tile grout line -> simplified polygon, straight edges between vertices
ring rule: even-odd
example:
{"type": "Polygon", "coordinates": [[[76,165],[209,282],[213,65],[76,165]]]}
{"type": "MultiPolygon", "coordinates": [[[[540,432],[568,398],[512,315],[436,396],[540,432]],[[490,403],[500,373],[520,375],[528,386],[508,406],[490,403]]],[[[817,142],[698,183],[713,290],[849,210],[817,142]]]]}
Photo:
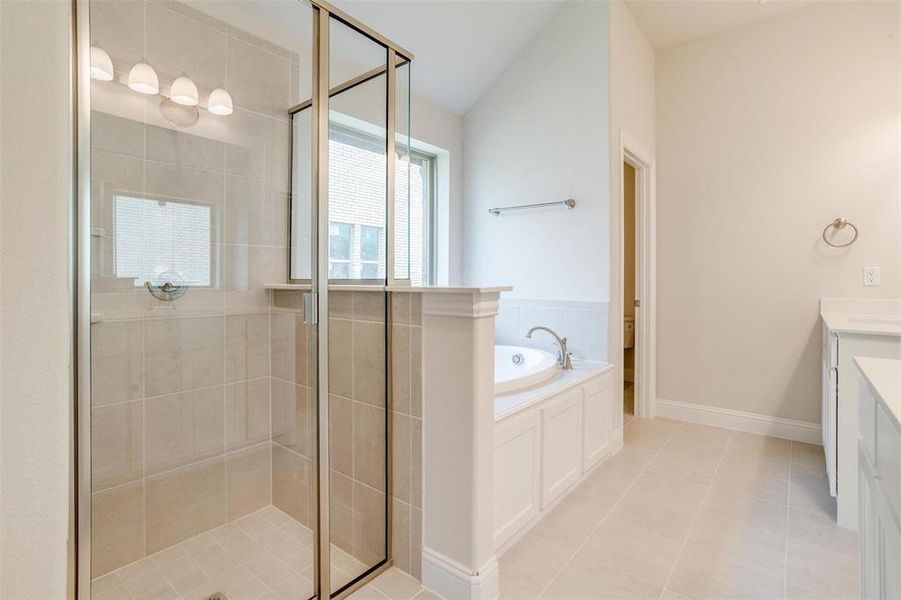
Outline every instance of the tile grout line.
{"type": "Polygon", "coordinates": [[[696,525],[706,499],[710,492],[714,481],[725,458],[727,452],[732,444],[735,430],[730,430],[729,439],[718,460],[717,465],[696,510],[690,526],[687,532],[674,562],[671,568],[665,584],[663,587],[663,594],[667,590],[677,566],[680,560],[691,535],[696,525]]]}
{"type": "MultiPolygon", "coordinates": [[[[603,518],[591,531],[584,541],[579,545],[570,558],[566,561],[552,578],[550,578],[547,584],[539,593],[535,598],[542,598],[543,596],[569,565],[580,553],[581,551],[591,538],[607,520],[630,490],[634,487],[653,461],[662,451],[665,446],[672,438],[676,431],[681,429],[685,426],[680,423],[678,427],[672,431],[666,439],[660,446],[642,470],[638,473],[616,501],[606,513],[603,518]]],[[[627,573],[623,569],[619,569],[630,577],[644,581],[643,579],[627,573]]],[[[624,438],[625,436],[625,425],[624,427],[624,438]]],[[[624,446],[621,451],[625,449],[624,446]]]]}

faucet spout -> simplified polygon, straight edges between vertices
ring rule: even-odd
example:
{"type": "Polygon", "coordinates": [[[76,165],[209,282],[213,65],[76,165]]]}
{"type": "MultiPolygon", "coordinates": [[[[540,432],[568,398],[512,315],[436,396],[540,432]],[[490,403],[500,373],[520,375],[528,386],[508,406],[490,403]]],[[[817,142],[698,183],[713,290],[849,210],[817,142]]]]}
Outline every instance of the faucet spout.
{"type": "Polygon", "coordinates": [[[565,370],[572,370],[572,354],[567,349],[567,338],[560,336],[557,332],[550,328],[545,326],[534,326],[527,332],[526,337],[530,339],[535,331],[544,331],[553,336],[559,348],[557,359],[558,365],[565,370]]]}

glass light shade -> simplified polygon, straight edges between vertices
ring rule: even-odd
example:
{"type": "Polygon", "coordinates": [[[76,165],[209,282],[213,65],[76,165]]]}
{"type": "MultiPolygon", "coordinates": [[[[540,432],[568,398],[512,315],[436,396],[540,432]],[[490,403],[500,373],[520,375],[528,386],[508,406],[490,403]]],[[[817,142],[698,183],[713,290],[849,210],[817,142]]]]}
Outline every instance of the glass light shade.
{"type": "Polygon", "coordinates": [[[175,102],[187,106],[197,106],[199,102],[199,96],[197,88],[193,81],[187,77],[181,76],[176,79],[172,84],[169,95],[170,99],[175,102]]]}
{"type": "Polygon", "coordinates": [[[101,48],[93,45],[90,49],[91,53],[90,68],[90,75],[92,79],[103,81],[111,81],[114,76],[114,71],[111,59],[108,53],[101,48]]]}
{"type": "Polygon", "coordinates": [[[226,116],[232,114],[233,110],[233,104],[231,96],[225,89],[217,88],[211,92],[208,102],[208,110],[210,113],[222,116],[226,116]]]}
{"type": "Polygon", "coordinates": [[[129,72],[128,81],[128,87],[133,90],[142,94],[153,95],[159,93],[159,84],[157,75],[154,69],[149,65],[145,63],[136,63],[129,72]]]}

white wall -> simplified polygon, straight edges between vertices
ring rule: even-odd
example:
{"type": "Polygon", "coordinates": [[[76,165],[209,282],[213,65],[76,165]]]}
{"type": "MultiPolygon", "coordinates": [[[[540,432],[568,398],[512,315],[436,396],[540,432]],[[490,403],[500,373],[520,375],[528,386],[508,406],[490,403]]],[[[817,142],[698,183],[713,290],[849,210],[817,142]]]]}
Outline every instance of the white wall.
{"type": "Polygon", "coordinates": [[[0,182],[0,388],[0,597],[57,599],[66,597],[70,394],[68,369],[70,336],[68,281],[68,211],[71,204],[72,152],[70,110],[70,2],[0,1],[0,182]]]}
{"type": "Polygon", "coordinates": [[[899,215],[899,5],[892,3],[820,3],[786,15],[657,52],[658,276],[658,397],[813,422],[819,419],[819,369],[820,335],[818,304],[819,297],[897,297],[901,291],[901,243],[899,215]],[[860,239],[847,251],[826,247],[820,236],[824,226],[841,215],[860,227],[860,239]],[[862,266],[881,266],[882,287],[862,287],[862,266]]]}
{"type": "MultiPolygon", "coordinates": [[[[614,363],[617,381],[622,382],[623,344],[622,336],[623,294],[623,282],[619,274],[622,257],[622,238],[619,224],[623,221],[622,198],[622,166],[620,152],[620,133],[624,133],[647,154],[653,159],[656,149],[655,61],[654,49],[628,9],[621,0],[610,1],[610,67],[611,89],[610,180],[611,198],[610,219],[611,223],[610,244],[611,260],[609,350],[610,361],[614,363]]],[[[617,385],[617,393],[621,393],[622,385],[617,385]]]]}
{"type": "Polygon", "coordinates": [[[582,301],[607,301],[609,297],[609,146],[608,13],[606,3],[574,2],[565,4],[551,22],[528,44],[464,117],[463,281],[468,284],[513,284],[512,297],[582,301]],[[492,217],[487,213],[490,207],[564,200],[571,197],[579,203],[574,211],[557,208],[492,217]]]}

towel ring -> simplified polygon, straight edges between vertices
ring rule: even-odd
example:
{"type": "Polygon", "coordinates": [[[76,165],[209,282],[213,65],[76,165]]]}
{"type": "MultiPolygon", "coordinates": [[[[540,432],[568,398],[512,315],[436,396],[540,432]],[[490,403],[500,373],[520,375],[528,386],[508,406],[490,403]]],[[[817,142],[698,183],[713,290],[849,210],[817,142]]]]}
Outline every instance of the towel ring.
{"type": "Polygon", "coordinates": [[[855,225],[843,218],[837,218],[825,227],[822,233],[823,240],[830,246],[840,248],[849,246],[857,240],[858,236],[858,230],[855,225]],[[843,244],[837,244],[830,241],[827,237],[827,233],[832,227],[839,231],[847,226],[850,226],[853,230],[853,236],[851,240],[843,244]]]}

